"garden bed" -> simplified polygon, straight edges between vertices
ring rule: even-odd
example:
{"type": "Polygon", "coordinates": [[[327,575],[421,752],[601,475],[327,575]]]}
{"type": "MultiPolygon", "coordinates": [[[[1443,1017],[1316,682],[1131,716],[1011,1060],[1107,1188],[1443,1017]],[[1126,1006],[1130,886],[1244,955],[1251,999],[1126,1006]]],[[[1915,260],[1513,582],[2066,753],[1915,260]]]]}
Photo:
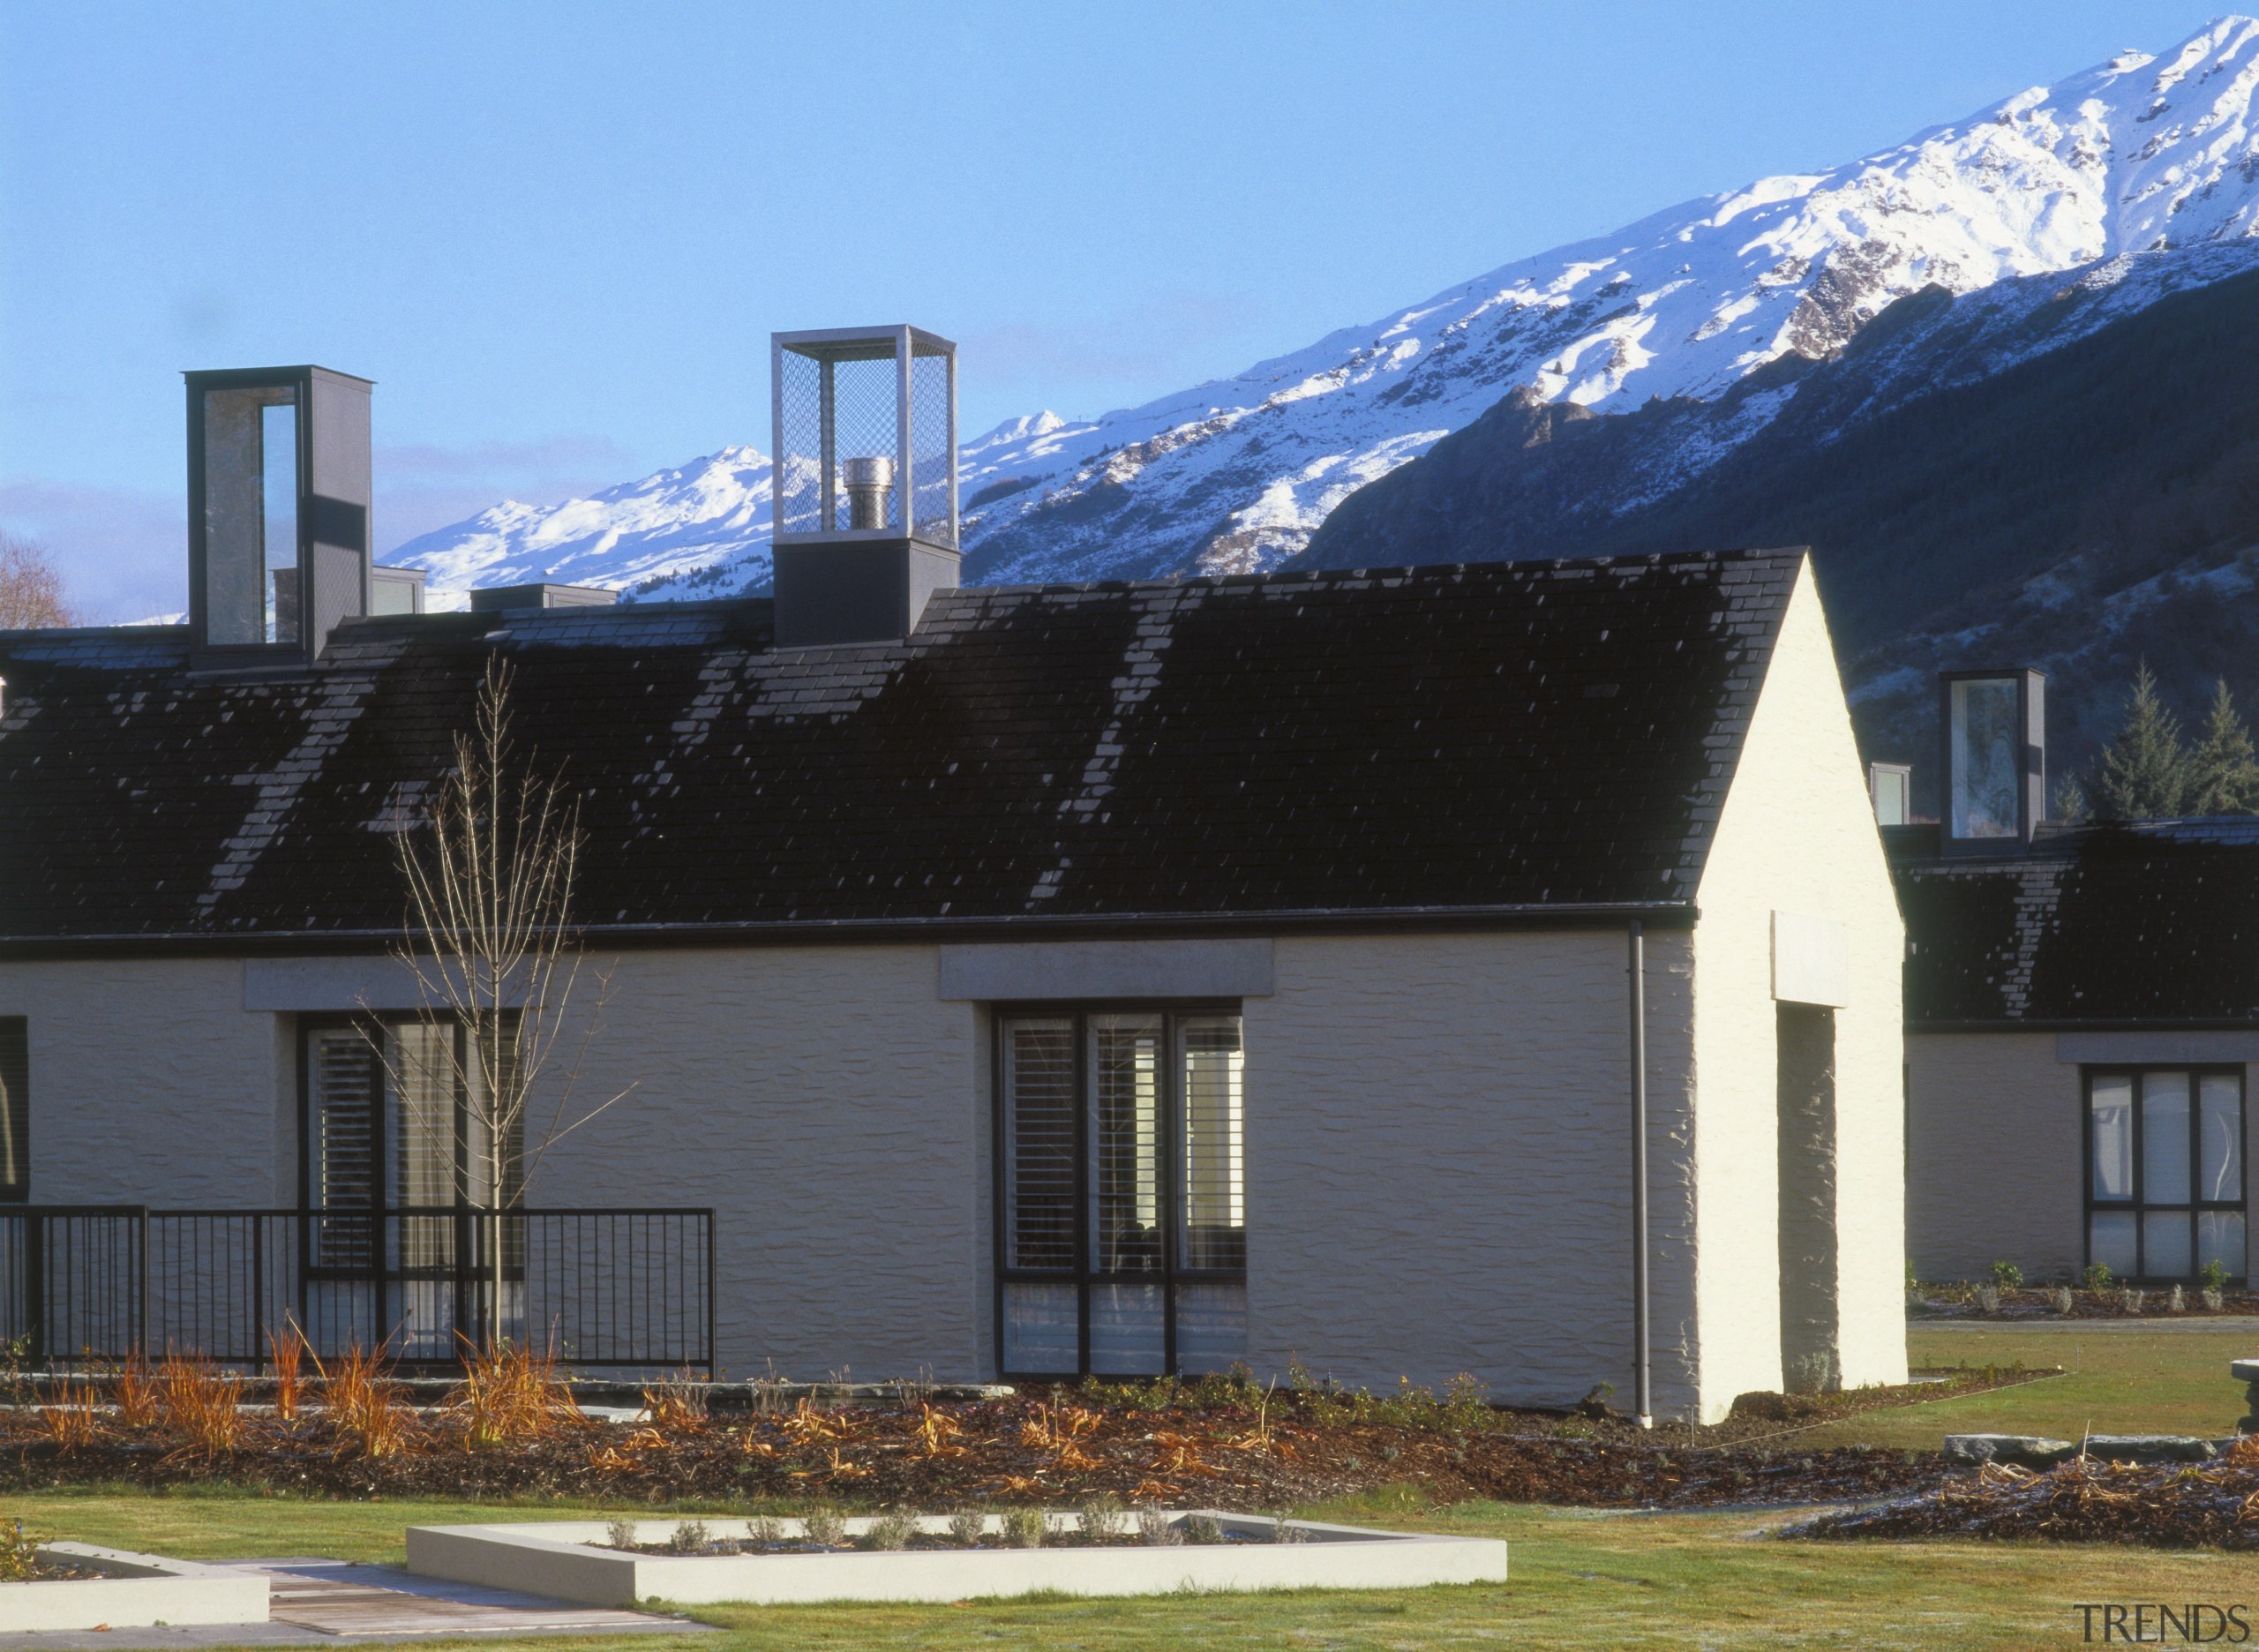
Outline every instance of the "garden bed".
{"type": "Polygon", "coordinates": [[[2240,1551],[2259,1550],[2259,1437],[2206,1463],[2129,1463],[2091,1455],[2074,1458],[2044,1472],[1989,1463],[1976,1474],[1869,1507],[1827,1514],[1785,1529],[1782,1535],[1826,1539],[1989,1538],[2115,1543],[2167,1548],[2215,1547],[2240,1551]]]}
{"type": "Polygon", "coordinates": [[[251,1413],[235,1380],[190,1362],[117,1378],[101,1398],[79,1385],[0,1415],[0,1486],[53,1489],[108,1480],[150,1486],[227,1483],[345,1497],[554,1497],[648,1505],[677,1499],[838,1503],[934,1511],[1038,1503],[1075,1506],[1103,1494],[1137,1504],[1197,1502],[1262,1512],[1411,1483],[1431,1497],[1616,1506],[1812,1502],[1889,1494],[1937,1483],[1952,1471],[1933,1455],[1872,1449],[1793,1450],[1795,1433],[1875,1406],[1910,1403],[2026,1380],[2030,1373],[1969,1369],[1929,1384],[1821,1396],[1747,1396],[1724,1424],[1641,1432],[1596,1402],[1580,1414],[1498,1410],[1467,1384],[1440,1398],[1411,1390],[1383,1399],[1315,1385],[1267,1392],[1237,1382],[1095,1385],[951,1403],[917,1396],[822,1406],[807,1396],[755,1413],[707,1413],[697,1384],[655,1386],[641,1418],[606,1422],[584,1415],[540,1363],[514,1354],[479,1370],[439,1408],[413,1408],[371,1362],[347,1365],[251,1413]]]}
{"type": "Polygon", "coordinates": [[[1963,1281],[1948,1284],[1926,1284],[1908,1294],[1908,1314],[1912,1321],[1963,1318],[2037,1319],[2195,1319],[2259,1316],[2259,1296],[2241,1288],[2206,1291],[2195,1288],[2183,1288],[2176,1307],[2172,1288],[2111,1287],[2098,1289],[2063,1285],[2007,1288],[1963,1281]]]}
{"type": "Polygon", "coordinates": [[[844,1521],[819,1543],[801,1531],[718,1552],[709,1533],[694,1546],[679,1542],[678,1523],[663,1521],[571,1521],[408,1529],[409,1566],[426,1575],[607,1605],[625,1605],[655,1596],[683,1603],[875,1600],[941,1602],[1044,1591],[1082,1596],[1128,1596],[1296,1588],[1372,1588],[1505,1581],[1508,1552],[1504,1541],[1385,1531],[1317,1522],[1252,1518],[1220,1510],[1152,1511],[1144,1531],[1098,1537],[1062,1528],[1055,1540],[1023,1546],[1004,1542],[1005,1520],[986,1516],[987,1536],[965,1538],[940,1518],[908,1519],[879,1543],[869,1541],[889,1516],[844,1521]],[[1207,1541],[1185,1542],[1189,1528],[1213,1534],[1207,1541]]]}

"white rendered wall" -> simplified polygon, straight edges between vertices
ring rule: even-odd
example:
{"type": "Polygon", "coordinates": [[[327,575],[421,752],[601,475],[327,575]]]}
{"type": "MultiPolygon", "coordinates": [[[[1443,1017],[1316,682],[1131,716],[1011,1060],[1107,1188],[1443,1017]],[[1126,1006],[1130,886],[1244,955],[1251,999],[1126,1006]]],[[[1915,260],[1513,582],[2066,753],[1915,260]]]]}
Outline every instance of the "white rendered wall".
{"type": "MultiPolygon", "coordinates": [[[[1311,1371],[1385,1391],[1402,1378],[1437,1387],[1467,1370],[1503,1400],[1572,1404],[1600,1381],[1615,1385],[1617,1406],[1631,1404],[1633,1365],[1626,944],[1620,928],[1564,933],[1280,940],[1276,995],[1245,1004],[1251,1363],[1267,1374],[1298,1356],[1311,1371]]],[[[1658,1410],[1680,1415],[1695,1403],[1686,1139],[1687,999],[1685,936],[1658,934],[1649,942],[1647,1002],[1650,1069],[1654,1365],[1658,1410]]]]}
{"type": "Polygon", "coordinates": [[[1903,1381],[1905,1376],[1901,972],[1904,938],[1820,604],[1807,564],[1792,597],[1700,885],[1693,1011],[1697,1101],[1692,1160],[1700,1171],[1696,1241],[1702,1416],[1718,1417],[1739,1392],[1780,1388],[1776,1070],[1770,917],[1776,909],[1843,925],[1849,953],[1847,1003],[1835,1010],[1839,1303],[1842,1378],[1847,1385],[1903,1381]]]}

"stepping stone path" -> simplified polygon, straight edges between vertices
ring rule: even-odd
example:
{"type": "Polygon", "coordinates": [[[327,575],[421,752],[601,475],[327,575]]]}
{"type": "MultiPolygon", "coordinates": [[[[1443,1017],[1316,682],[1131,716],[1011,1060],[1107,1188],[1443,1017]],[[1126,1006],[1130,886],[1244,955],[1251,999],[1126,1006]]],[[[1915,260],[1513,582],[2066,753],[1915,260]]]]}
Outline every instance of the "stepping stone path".
{"type": "MultiPolygon", "coordinates": [[[[1997,1434],[1947,1435],[1940,1453],[1948,1461],[1975,1464],[1995,1462],[2045,1470],[2081,1453],[2081,1443],[2044,1437],[1997,1434]]],[[[2099,1461],[2135,1463],[2195,1462],[2212,1460],[2237,1441],[2233,1438],[2221,1439],[2163,1435],[2097,1435],[2088,1436],[2083,1444],[2086,1456],[2099,1461]]]]}
{"type": "Polygon", "coordinates": [[[2239,1420],[2237,1426],[2239,1434],[2259,1434],[2259,1360],[2240,1360],[2230,1363],[2231,1376],[2246,1385],[2247,1415],[2239,1420]]]}

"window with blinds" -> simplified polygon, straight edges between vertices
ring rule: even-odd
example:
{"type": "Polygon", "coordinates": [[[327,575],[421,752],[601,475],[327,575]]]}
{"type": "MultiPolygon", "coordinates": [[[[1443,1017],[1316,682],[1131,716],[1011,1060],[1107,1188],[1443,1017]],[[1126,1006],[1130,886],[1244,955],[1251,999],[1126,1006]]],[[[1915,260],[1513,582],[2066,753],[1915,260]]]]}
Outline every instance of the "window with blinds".
{"type": "MultiPolygon", "coordinates": [[[[493,1159],[470,1100],[479,1078],[460,1028],[413,1018],[363,1018],[348,1023],[304,1025],[306,1205],[318,1215],[312,1226],[313,1265],[360,1272],[376,1268],[415,1272],[453,1267],[460,1225],[451,1213],[461,1204],[489,1205],[493,1159]],[[383,1215],[405,1207],[435,1213],[383,1215]]],[[[522,1120],[502,1164],[506,1202],[515,1199],[522,1187],[522,1120]]]]}
{"type": "Polygon", "coordinates": [[[30,1118],[28,1022],[26,1017],[0,1017],[0,1200],[20,1202],[29,1198],[29,1141],[30,1118]]]}
{"type": "Polygon", "coordinates": [[[1017,1376],[1145,1375],[1222,1369],[1244,1356],[1246,1234],[1241,1021],[1235,1013],[1096,1008],[998,1017],[999,1216],[999,1342],[1003,1370],[1017,1376]]]}
{"type": "Polygon", "coordinates": [[[2087,1069],[2087,1258],[2128,1280],[2187,1280],[2217,1261],[2233,1279],[2247,1275],[2243,1072],[2238,1068],[2087,1069]]]}
{"type": "Polygon", "coordinates": [[[308,1197],[311,1208],[320,1213],[311,1226],[312,1265],[318,1267],[365,1270],[373,1265],[376,1245],[374,1207],[377,1202],[378,1112],[382,1090],[379,1051],[359,1026],[313,1028],[305,1032],[306,1109],[309,1148],[308,1197]]]}

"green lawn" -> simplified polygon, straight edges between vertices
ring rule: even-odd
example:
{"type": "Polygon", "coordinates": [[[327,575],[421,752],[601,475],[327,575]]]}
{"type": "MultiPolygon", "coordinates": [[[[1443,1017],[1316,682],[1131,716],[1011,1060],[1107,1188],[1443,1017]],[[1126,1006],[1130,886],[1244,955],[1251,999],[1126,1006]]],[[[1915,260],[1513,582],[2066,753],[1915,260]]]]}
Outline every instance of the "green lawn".
{"type": "MultiPolygon", "coordinates": [[[[731,1632],[696,1642],[713,1652],[746,1649],[1078,1648],[1130,1652],[1186,1647],[1410,1649],[1502,1644],[1574,1648],[1812,1647],[2002,1648],[2081,1643],[2075,1602],[2244,1602],[2259,1622],[2259,1566],[2249,1558],[2089,1548],[1962,1543],[1828,1545],[1776,1541],[1765,1535],[1783,1517],[1743,1513],[1655,1516],[1475,1504],[1431,1510],[1406,1491],[1302,1512],[1354,1521],[1506,1537],[1514,1580],[1502,1586],[1114,1601],[981,1602],[943,1607],[700,1608],[699,1615],[731,1632]]],[[[1993,1325],[1912,1333],[1915,1363],[2063,1364],[2068,1375],[2015,1389],[1868,1415],[1790,1438],[1797,1444],[1869,1443],[1933,1449],[1946,1431],[2229,1431],[2241,1408],[2225,1362],[2259,1348],[2259,1335],[2245,1332],[2093,1332],[1993,1325]]],[[[560,1517],[569,1506],[417,1501],[341,1503],[229,1491],[20,1494],[0,1506],[34,1533],[200,1558],[304,1554],[397,1563],[407,1524],[560,1517]]],[[[575,1637],[541,1644],[589,1652],[599,1643],[575,1637]]],[[[657,1652],[649,1639],[616,1642],[634,1652],[657,1652]]]]}
{"type": "Polygon", "coordinates": [[[2002,1391],[1862,1415],[1793,1438],[1799,1445],[1866,1444],[1934,1450],[1946,1433],[1986,1431],[2048,1435],[2076,1440],[2085,1430],[2105,1433],[2165,1432],[2214,1436],[2230,1434],[2243,1414],[2243,1388],[2227,1376],[2231,1359],[2259,1356],[2259,1334],[2249,1331],[2112,1331],[2083,1328],[2071,1321],[2058,1329],[2006,1324],[1940,1329],[1918,1327],[1910,1332],[1910,1359],[1918,1367],[1962,1363],[2064,1367],[2064,1376],[2002,1391]]]}
{"type": "MultiPolygon", "coordinates": [[[[718,1652],[758,1648],[1090,1648],[1137,1652],[1190,1646],[1403,1649],[1497,1644],[1577,1648],[1631,1647],[2002,1648],[2077,1642],[2076,1601],[2259,1600],[2259,1571],[2248,1558],[2100,1550],[1948,1544],[1836,1546],[1769,1541],[1761,1535],[1778,1517],[1617,1515],[1472,1504],[1431,1512],[1399,1495],[1310,1511],[1351,1521],[1504,1536],[1512,1543],[1513,1581],[1503,1586],[1112,1601],[984,1602],[946,1607],[700,1608],[700,1615],[732,1631],[697,1643],[718,1652]]],[[[416,1502],[352,1504],[212,1494],[153,1497],[94,1493],[17,1497],[9,1506],[35,1531],[205,1558],[301,1552],[397,1562],[404,1525],[473,1520],[557,1518],[563,1509],[416,1502]]],[[[592,1650],[597,1642],[577,1637],[542,1644],[592,1650]]],[[[643,1638],[611,1644],[658,1652],[643,1638]]]]}

